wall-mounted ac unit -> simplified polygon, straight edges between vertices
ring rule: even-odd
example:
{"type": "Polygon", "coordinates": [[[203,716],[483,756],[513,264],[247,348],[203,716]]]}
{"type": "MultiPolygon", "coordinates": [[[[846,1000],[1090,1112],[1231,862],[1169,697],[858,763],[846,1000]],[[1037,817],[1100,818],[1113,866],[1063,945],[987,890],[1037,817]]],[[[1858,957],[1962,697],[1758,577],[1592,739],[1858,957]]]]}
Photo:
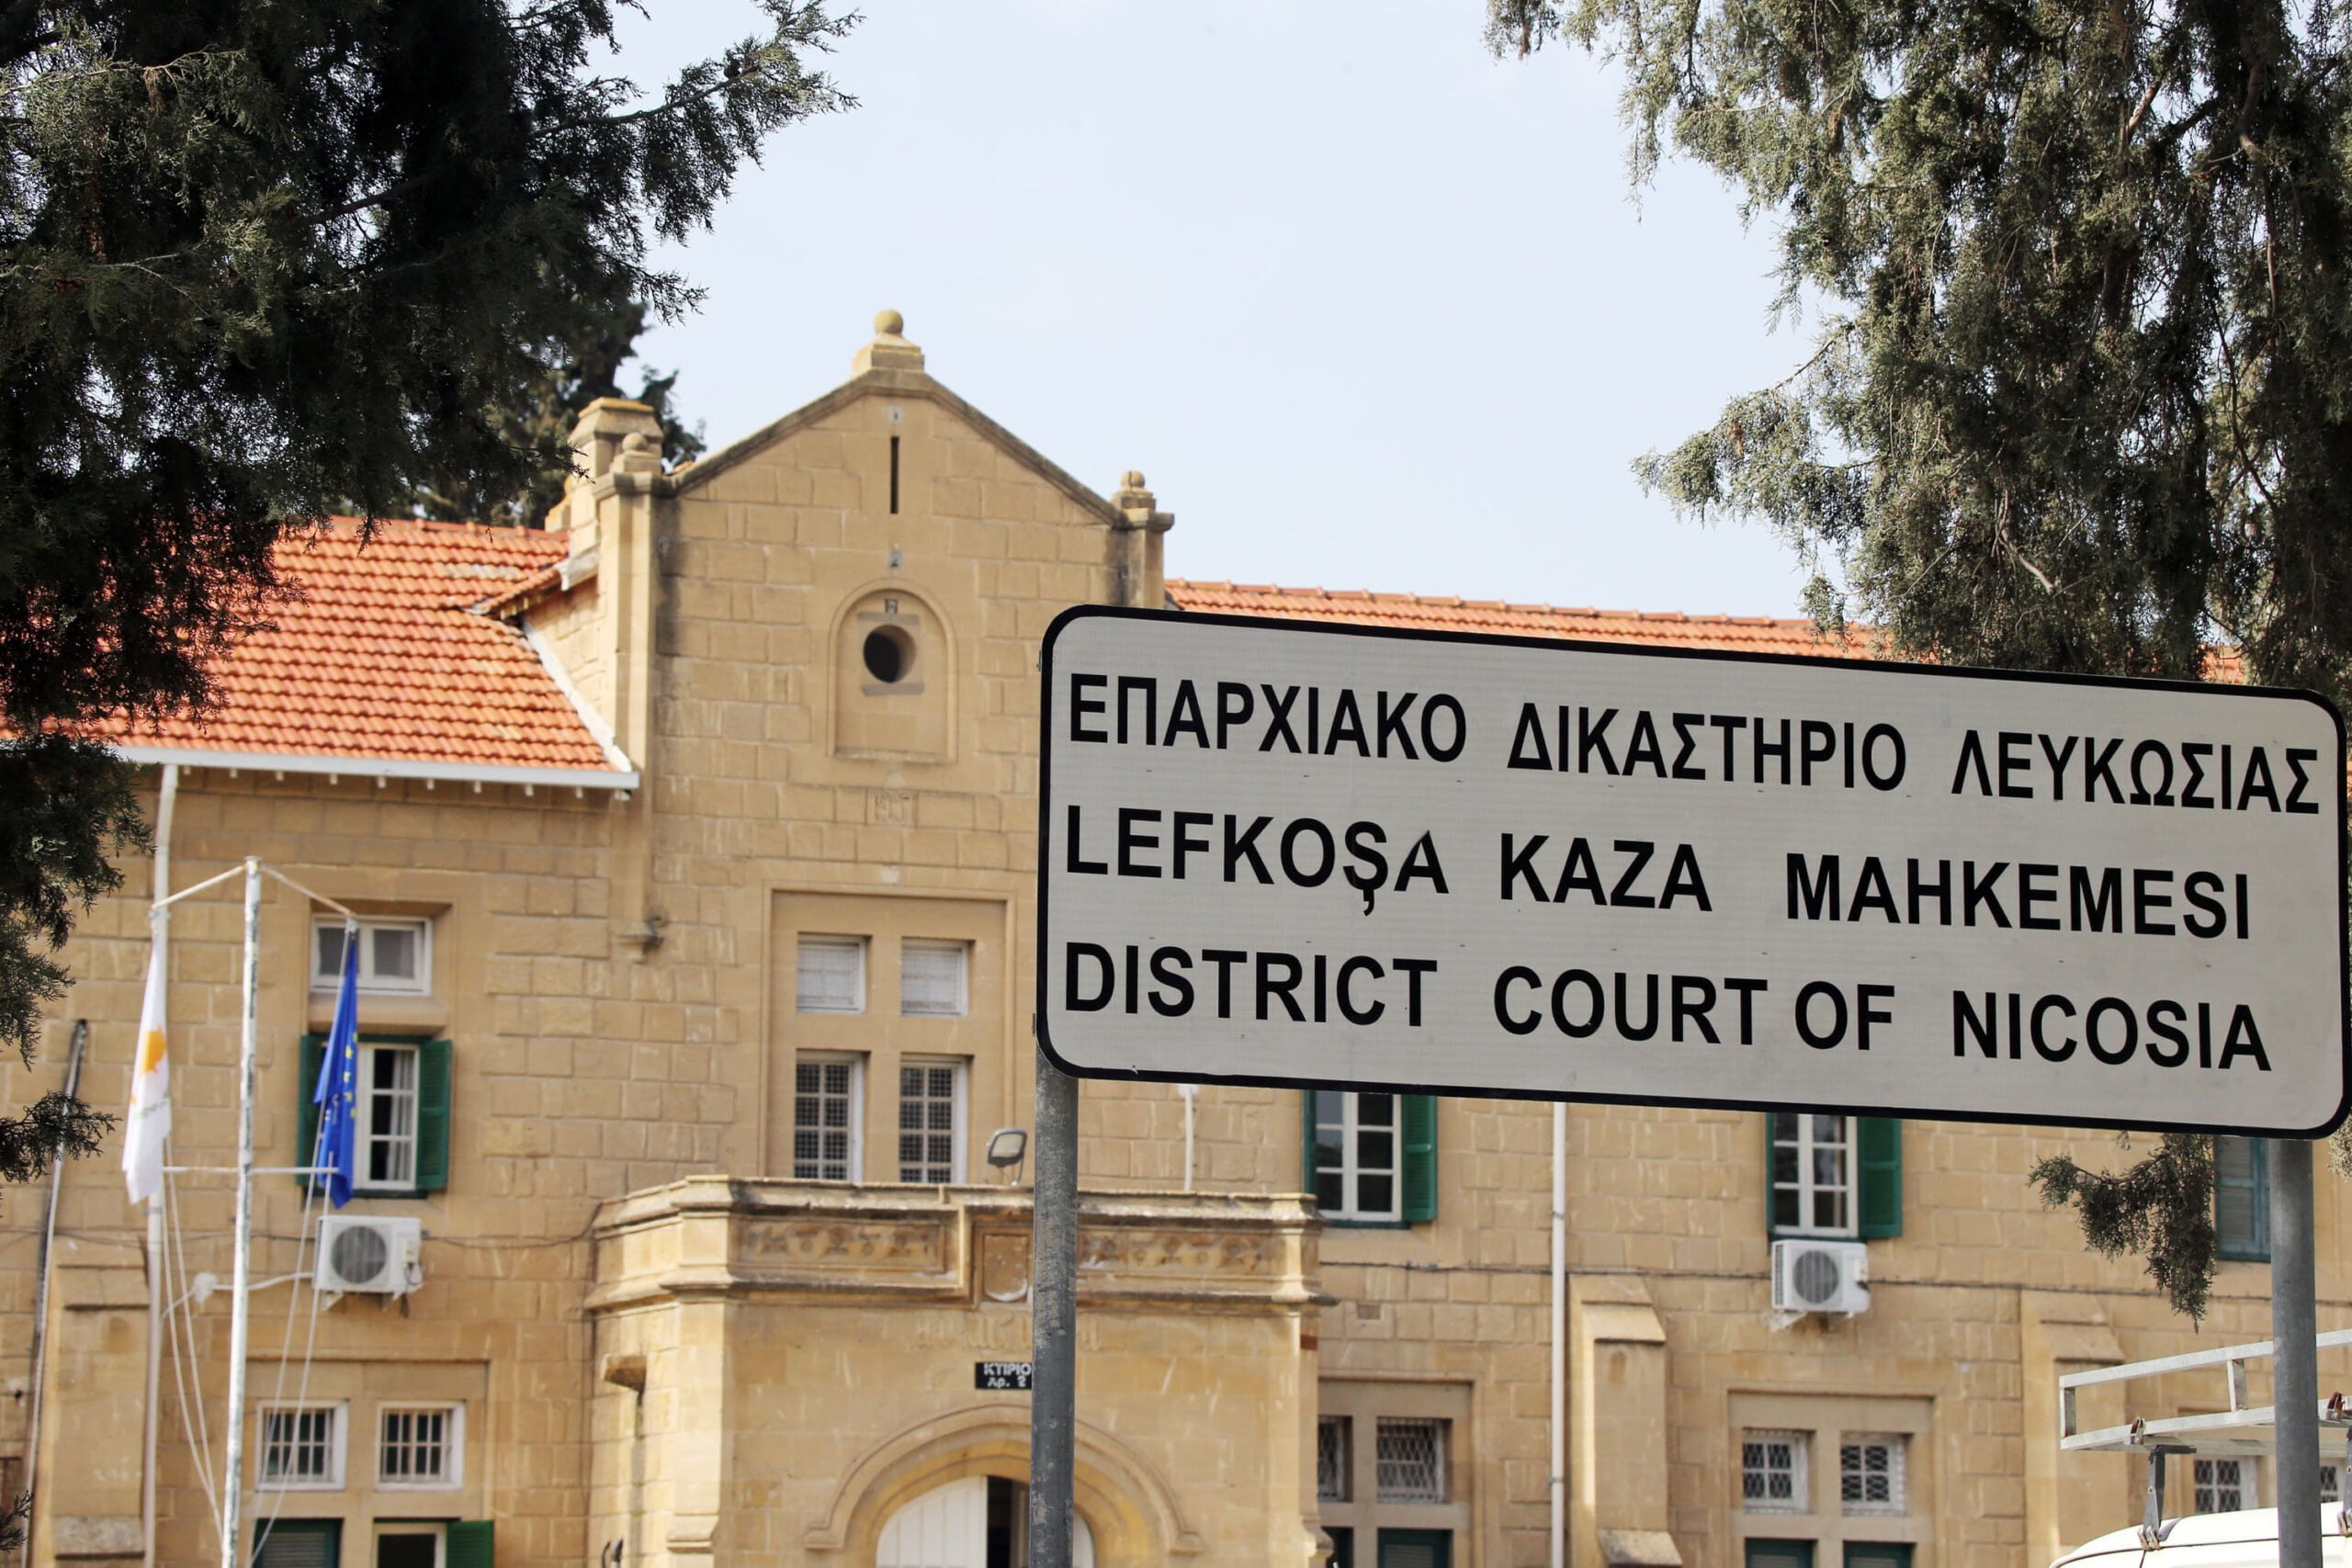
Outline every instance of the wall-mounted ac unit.
{"type": "Polygon", "coordinates": [[[1772,1242],[1772,1309],[1785,1313],[1836,1313],[1850,1315],[1866,1310],[1869,1304],[1867,1248],[1860,1242],[1792,1237],[1772,1242]]]}
{"type": "Polygon", "coordinates": [[[421,1224],[417,1218],[329,1215],[321,1220],[315,1284],[321,1292],[403,1294],[422,1285],[420,1257],[421,1224]]]}

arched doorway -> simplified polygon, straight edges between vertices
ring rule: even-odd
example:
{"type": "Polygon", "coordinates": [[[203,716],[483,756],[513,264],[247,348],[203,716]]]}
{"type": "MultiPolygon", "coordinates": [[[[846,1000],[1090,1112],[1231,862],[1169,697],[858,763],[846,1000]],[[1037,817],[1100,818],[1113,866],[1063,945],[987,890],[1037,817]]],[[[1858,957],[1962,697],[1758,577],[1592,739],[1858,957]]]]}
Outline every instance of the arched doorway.
{"type": "MultiPolygon", "coordinates": [[[[1000,1476],[967,1476],[919,1495],[894,1513],[882,1528],[876,1561],[876,1568],[1027,1568],[1029,1558],[1027,1533],[1028,1488],[1023,1483],[1000,1476]]],[[[1082,1515],[1074,1519],[1073,1568],[1095,1568],[1092,1534],[1082,1515]]]]}

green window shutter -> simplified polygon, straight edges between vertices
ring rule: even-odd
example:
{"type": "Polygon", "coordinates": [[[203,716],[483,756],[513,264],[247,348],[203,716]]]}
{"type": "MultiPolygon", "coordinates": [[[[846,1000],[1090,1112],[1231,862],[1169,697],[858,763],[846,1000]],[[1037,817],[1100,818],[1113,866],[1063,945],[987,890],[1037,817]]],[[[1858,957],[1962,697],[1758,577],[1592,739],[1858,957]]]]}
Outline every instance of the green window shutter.
{"type": "Polygon", "coordinates": [[[2229,1260],[2265,1261],[2269,1258],[2267,1146],[2263,1140],[2219,1135],[2214,1141],[2214,1217],[2217,1255],[2229,1260]]]}
{"type": "Polygon", "coordinates": [[[1896,1118],[1857,1117],[1855,1130],[1858,1180],[1858,1234],[1864,1238],[1895,1237],[1902,1234],[1903,1186],[1902,1156],[1902,1122],[1896,1118]]]}
{"type": "Polygon", "coordinates": [[[446,1568],[493,1568],[494,1521],[453,1521],[446,1527],[446,1568]]]}
{"type": "Polygon", "coordinates": [[[1434,1221],[1437,1211],[1437,1099],[1431,1096],[1400,1096],[1404,1187],[1403,1193],[1403,1217],[1408,1224],[1434,1221]]]}
{"type": "MultiPolygon", "coordinates": [[[[308,1168],[314,1162],[319,1134],[319,1109],[312,1098],[322,1068],[326,1036],[308,1032],[300,1038],[300,1055],[297,1147],[292,1164],[299,1168],[308,1168]]],[[[312,1179],[306,1177],[297,1178],[305,1191],[311,1190],[312,1179]]]]}
{"type": "Polygon", "coordinates": [[[1746,1568],[1814,1568],[1815,1544],[1812,1540],[1769,1540],[1750,1538],[1746,1540],[1744,1558],[1746,1568]]]}
{"type": "MultiPolygon", "coordinates": [[[[447,1188],[451,1121],[451,1044],[447,1039],[421,1042],[418,1047],[418,1112],[415,1170],[418,1190],[434,1192],[447,1188]]],[[[458,1568],[454,1557],[454,1537],[449,1568],[458,1568]]]]}

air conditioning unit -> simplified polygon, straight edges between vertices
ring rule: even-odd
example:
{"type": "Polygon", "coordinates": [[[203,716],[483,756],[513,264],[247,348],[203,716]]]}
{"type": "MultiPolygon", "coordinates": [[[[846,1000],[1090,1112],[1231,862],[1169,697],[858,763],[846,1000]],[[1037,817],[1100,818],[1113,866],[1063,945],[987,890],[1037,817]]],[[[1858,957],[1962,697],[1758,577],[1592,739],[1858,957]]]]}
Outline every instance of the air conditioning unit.
{"type": "Polygon", "coordinates": [[[1867,1249],[1860,1242],[1795,1238],[1773,1241],[1771,1253],[1772,1306],[1778,1312],[1797,1314],[1816,1313],[1859,1314],[1869,1307],[1867,1249]]]}
{"type": "Polygon", "coordinates": [[[315,1284],[322,1293],[404,1294],[422,1284],[420,1258],[421,1224],[417,1218],[329,1215],[321,1220],[315,1284]]]}

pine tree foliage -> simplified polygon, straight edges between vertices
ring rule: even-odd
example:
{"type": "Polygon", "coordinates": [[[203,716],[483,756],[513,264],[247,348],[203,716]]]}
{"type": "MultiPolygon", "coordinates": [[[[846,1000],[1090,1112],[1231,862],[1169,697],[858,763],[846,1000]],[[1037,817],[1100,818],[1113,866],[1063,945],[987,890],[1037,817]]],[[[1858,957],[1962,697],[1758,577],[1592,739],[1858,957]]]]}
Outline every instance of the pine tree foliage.
{"type": "Polygon", "coordinates": [[[2029,1175],[2049,1203],[2076,1205],[2087,1245],[2105,1257],[2136,1254],[2145,1258],[2149,1273],[2175,1310],[2196,1320],[2203,1318],[2217,1268],[2217,1235],[2214,1215],[2214,1139],[2204,1134],[2165,1134],[2154,1154],[2117,1173],[2087,1171],[2069,1156],[2054,1156],[2040,1162],[2029,1175]]]}
{"type": "Polygon", "coordinates": [[[1747,215],[1775,220],[1787,302],[1826,311],[1815,353],[1781,385],[1734,400],[1715,425],[1640,466],[1646,479],[1689,512],[1758,516],[1847,565],[1852,595],[1904,651],[1973,664],[2195,677],[2215,630],[2242,645],[2258,679],[2344,694],[2352,663],[2352,536],[2332,506],[2352,475],[2352,219],[2346,11],[2324,0],[2299,12],[2273,0],[1494,0],[1494,40],[1522,49],[1562,35],[1620,59],[1637,177],[1670,147],[1713,167],[1739,191],[1747,215]]]}
{"type": "MultiPolygon", "coordinates": [[[[601,67],[616,41],[615,0],[6,0],[0,4],[0,1040],[29,1052],[41,1007],[64,983],[53,955],[78,909],[116,883],[106,856],[142,841],[127,769],[74,735],[95,721],[204,707],[209,661],[270,612],[273,544],[337,509],[403,515],[420,487],[456,485],[470,496],[517,497],[561,466],[561,430],[500,416],[516,390],[573,362],[545,345],[593,343],[594,327],[685,310],[695,291],[649,262],[650,245],[705,227],[738,171],[780,127],[850,103],[811,62],[850,27],[817,0],[753,0],[763,30],[648,95],[601,67]]],[[[29,1123],[0,1119],[0,1177],[18,1173],[5,1149],[29,1123]]]]}
{"type": "Polygon", "coordinates": [[[482,413],[503,436],[548,455],[525,491],[491,488],[479,474],[439,475],[412,487],[407,500],[420,516],[537,526],[560,501],[571,477],[571,457],[564,443],[582,411],[600,398],[628,397],[649,405],[662,426],[662,459],[671,464],[699,457],[706,447],[700,426],[686,426],[672,401],[677,376],[641,366],[637,390],[623,392],[620,371],[636,354],[636,342],[649,322],[644,305],[633,301],[583,319],[565,338],[542,344],[527,381],[512,389],[482,413]]]}
{"type": "MultiPolygon", "coordinates": [[[[1725,178],[1747,219],[1775,227],[1784,313],[1819,324],[1809,353],[1780,384],[1733,398],[1712,426],[1635,464],[1639,478],[1689,516],[1760,519],[1820,564],[1806,603],[1826,625],[1855,614],[1883,629],[1895,653],[1956,664],[2198,679],[2216,639],[2238,645],[2254,681],[2352,697],[2352,533],[2340,510],[2352,487],[2352,95],[2346,11],[2337,0],[1490,0],[1488,42],[1506,53],[1566,39],[1619,62],[1636,183],[1671,152],[1695,159],[1725,178]]],[[[2211,1273],[2210,1149],[2171,1138],[2143,1165],[2110,1179],[2057,1163],[2037,1173],[2046,1195],[2079,1205],[2093,1247],[2143,1250],[2177,1305],[2200,1304],[2211,1273]]]]}

